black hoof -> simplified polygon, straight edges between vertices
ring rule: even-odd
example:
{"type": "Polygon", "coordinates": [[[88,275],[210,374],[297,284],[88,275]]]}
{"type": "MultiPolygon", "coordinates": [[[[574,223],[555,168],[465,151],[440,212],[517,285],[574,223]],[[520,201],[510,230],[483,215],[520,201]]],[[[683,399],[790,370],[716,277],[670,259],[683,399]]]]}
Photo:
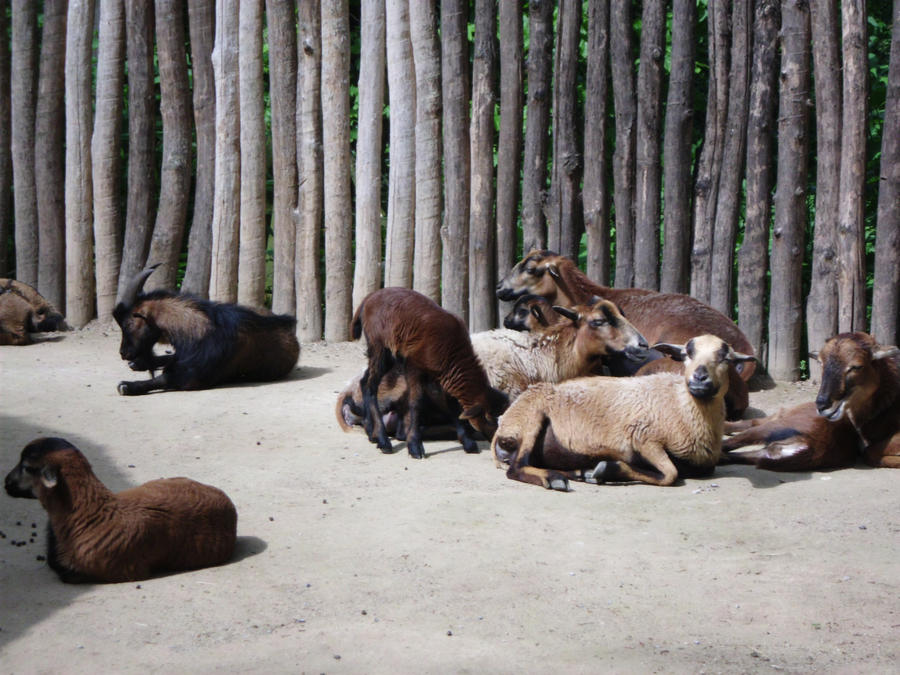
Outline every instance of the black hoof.
{"type": "Polygon", "coordinates": [[[409,456],[415,459],[424,459],[425,455],[423,445],[419,442],[408,443],[408,450],[409,456]]]}
{"type": "Polygon", "coordinates": [[[117,386],[117,390],[120,395],[127,396],[132,394],[129,388],[129,383],[122,381],[117,386]]]}

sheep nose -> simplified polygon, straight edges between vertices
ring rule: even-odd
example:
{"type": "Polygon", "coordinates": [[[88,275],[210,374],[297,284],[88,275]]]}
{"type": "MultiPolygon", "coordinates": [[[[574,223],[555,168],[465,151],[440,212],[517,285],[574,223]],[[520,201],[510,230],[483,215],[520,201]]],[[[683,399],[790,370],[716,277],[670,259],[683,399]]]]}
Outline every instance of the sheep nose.
{"type": "Polygon", "coordinates": [[[638,346],[642,349],[649,349],[649,345],[646,339],[641,335],[639,335],[638,338],[638,346]]]}
{"type": "Polygon", "coordinates": [[[824,394],[819,394],[816,398],[816,406],[818,411],[823,411],[828,409],[831,405],[831,400],[829,396],[824,394]]]}
{"type": "Polygon", "coordinates": [[[698,384],[704,384],[709,383],[710,379],[709,374],[706,368],[702,366],[696,370],[691,378],[698,384]]]}

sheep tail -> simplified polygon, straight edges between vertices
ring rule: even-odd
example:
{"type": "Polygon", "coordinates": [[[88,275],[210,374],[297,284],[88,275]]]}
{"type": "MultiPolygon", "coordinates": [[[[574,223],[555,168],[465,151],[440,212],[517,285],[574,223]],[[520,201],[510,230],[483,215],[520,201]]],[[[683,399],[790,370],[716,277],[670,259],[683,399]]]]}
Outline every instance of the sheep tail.
{"type": "Polygon", "coordinates": [[[362,335],[362,312],[365,300],[365,298],[357,308],[353,316],[350,327],[353,340],[358,340],[362,335]]]}

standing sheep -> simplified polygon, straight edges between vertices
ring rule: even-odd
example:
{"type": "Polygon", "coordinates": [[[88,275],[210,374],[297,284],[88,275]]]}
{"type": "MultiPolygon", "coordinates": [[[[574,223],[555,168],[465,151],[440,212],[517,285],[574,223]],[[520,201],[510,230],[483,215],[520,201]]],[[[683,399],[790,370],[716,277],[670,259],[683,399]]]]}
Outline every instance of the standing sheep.
{"type": "Polygon", "coordinates": [[[568,480],[582,478],[587,470],[597,480],[639,481],[655,485],[672,485],[681,473],[697,476],[710,473],[720,458],[724,418],[723,398],[728,385],[727,365],[754,357],[735,353],[728,344],[714,335],[693,337],[684,347],[685,376],[665,373],[639,378],[584,377],[557,384],[535,384],[514,402],[502,417],[491,446],[496,462],[509,462],[508,478],[559,490],[568,490],[568,480]]]}
{"type": "MultiPolygon", "coordinates": [[[[454,406],[461,409],[454,416],[469,422],[488,439],[493,435],[498,417],[508,404],[507,396],[492,388],[475,354],[464,322],[421,293],[403,288],[385,288],[373,292],[364,298],[355,312],[351,325],[351,332],[355,340],[365,334],[367,345],[368,367],[362,383],[366,414],[366,430],[369,437],[384,452],[390,451],[392,447],[384,428],[382,414],[378,407],[377,392],[382,378],[397,363],[403,364],[409,389],[409,421],[406,426],[408,451],[413,458],[424,458],[419,417],[429,378],[439,384],[454,406]]],[[[460,441],[467,452],[477,452],[477,446],[471,438],[467,438],[463,427],[459,426],[460,441]]]]}
{"type": "Polygon", "coordinates": [[[61,438],[41,438],[31,442],[23,449],[19,463],[5,478],[5,488],[10,497],[37,498],[49,515],[47,563],[65,583],[141,581],[158,572],[189,570],[223,564],[231,558],[235,547],[237,514],[233,503],[222,490],[185,478],[159,479],[115,494],[108,490],[94,474],[88,461],[77,448],[61,438]]]}

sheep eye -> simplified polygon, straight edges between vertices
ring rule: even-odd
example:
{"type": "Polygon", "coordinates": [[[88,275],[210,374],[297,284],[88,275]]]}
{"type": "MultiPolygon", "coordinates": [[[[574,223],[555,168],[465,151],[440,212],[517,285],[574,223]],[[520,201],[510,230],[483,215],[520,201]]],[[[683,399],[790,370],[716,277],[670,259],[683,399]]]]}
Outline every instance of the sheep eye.
{"type": "Polygon", "coordinates": [[[859,371],[862,367],[861,365],[850,365],[849,367],[848,365],[846,372],[850,373],[851,372],[859,371]]]}
{"type": "Polygon", "coordinates": [[[592,320],[591,320],[589,325],[592,327],[597,328],[601,327],[608,324],[607,320],[601,319],[594,319],[592,320]]]}
{"type": "Polygon", "coordinates": [[[39,469],[37,467],[27,466],[23,466],[23,470],[28,474],[31,475],[35,475],[39,473],[39,469]]]}
{"type": "Polygon", "coordinates": [[[534,267],[527,270],[527,273],[533,276],[539,277],[540,275],[541,277],[544,272],[544,268],[534,267]]]}

